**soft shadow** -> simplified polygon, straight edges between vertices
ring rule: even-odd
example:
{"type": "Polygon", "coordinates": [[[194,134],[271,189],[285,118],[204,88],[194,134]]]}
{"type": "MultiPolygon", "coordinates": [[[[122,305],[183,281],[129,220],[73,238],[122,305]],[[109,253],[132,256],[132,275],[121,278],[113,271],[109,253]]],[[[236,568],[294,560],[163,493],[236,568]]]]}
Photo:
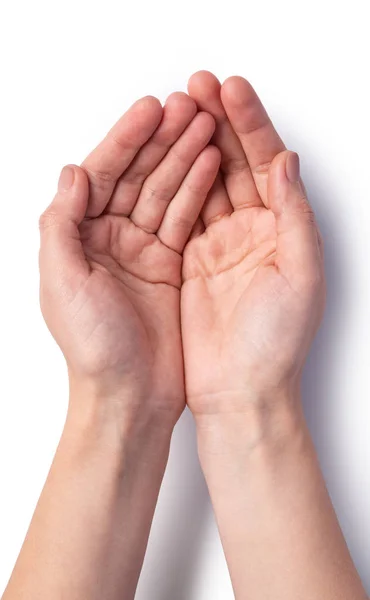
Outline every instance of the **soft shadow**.
{"type": "Polygon", "coordinates": [[[158,505],[147,552],[135,600],[188,600],[196,595],[196,584],[203,534],[208,520],[210,505],[207,488],[199,464],[197,452],[195,427],[190,412],[186,410],[176,427],[172,443],[170,458],[158,505]]]}
{"type": "MultiPolygon", "coordinates": [[[[324,320],[317,335],[305,368],[302,387],[304,411],[319,457],[329,489],[334,504],[352,554],[353,559],[368,593],[370,592],[370,575],[366,558],[369,549],[364,548],[365,543],[358,528],[353,527],[353,516],[348,511],[348,506],[356,507],[356,491],[350,489],[347,481],[340,468],[338,431],[330,430],[330,424],[337,411],[335,394],[340,376],[336,362],[335,351],[341,344],[342,325],[345,320],[348,309],[352,309],[351,295],[350,266],[348,266],[348,254],[344,246],[337,215],[329,213],[323,202],[329,191],[321,189],[313,171],[305,179],[310,198],[319,222],[325,245],[325,260],[327,287],[327,302],[324,320]]],[[[316,161],[312,155],[311,160],[311,165],[316,161]]]]}

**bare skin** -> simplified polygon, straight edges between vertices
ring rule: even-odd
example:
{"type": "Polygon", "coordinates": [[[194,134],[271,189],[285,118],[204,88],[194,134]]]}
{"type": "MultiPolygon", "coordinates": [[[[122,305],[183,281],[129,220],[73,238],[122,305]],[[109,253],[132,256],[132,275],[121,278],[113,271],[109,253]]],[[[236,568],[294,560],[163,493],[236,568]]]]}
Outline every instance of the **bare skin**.
{"type": "Polygon", "coordinates": [[[208,145],[215,128],[213,117],[197,112],[196,103],[182,92],[170,96],[164,108],[152,97],[143,98],[128,111],[80,167],[70,165],[62,171],[57,195],[40,219],[41,239],[40,261],[41,283],[41,305],[46,322],[65,356],[70,380],[70,403],[65,427],[52,467],[14,571],[3,600],[51,598],[125,600],[134,597],[158,494],[167,460],[172,430],[185,405],[185,398],[180,321],[180,299],[182,252],[219,168],[220,154],[216,148],[208,145]]]}
{"type": "Polygon", "coordinates": [[[202,214],[205,230],[188,244],[184,256],[182,299],[183,340],[186,357],[187,399],[194,412],[217,411],[221,393],[228,396],[227,406],[221,406],[221,410],[229,410],[235,401],[237,410],[254,391],[267,394],[280,386],[289,386],[298,380],[308,348],[321,319],[325,298],[322,247],[312,211],[306,200],[303,186],[299,179],[298,157],[293,153],[288,153],[254,92],[247,82],[232,77],[222,88],[222,97],[240,137],[233,131],[222,106],[219,84],[211,75],[199,74],[190,79],[189,91],[200,106],[207,106],[219,123],[214,140],[222,152],[222,173],[208,198],[202,214]],[[287,178],[288,169],[294,180],[291,184],[287,178]],[[215,371],[214,364],[221,364],[223,368],[215,371]]]}
{"type": "Polygon", "coordinates": [[[329,499],[302,412],[299,396],[301,372],[309,347],[322,316],[325,297],[323,253],[320,235],[300,177],[298,155],[286,150],[251,85],[240,77],[231,77],[222,86],[209,72],[198,72],[189,81],[189,93],[200,109],[213,115],[217,124],[213,139],[222,156],[220,173],[202,211],[195,235],[185,248],[181,305],[187,401],[196,419],[200,458],[211,496],[237,600],[314,600],[329,599],[364,600],[366,596],[350,557],[329,499]]]}
{"type": "Polygon", "coordinates": [[[230,78],[222,86],[212,74],[200,71],[189,81],[189,95],[173,93],[163,110],[156,98],[147,97],[135,104],[80,166],[70,166],[62,172],[57,195],[41,219],[41,303],[45,320],[66,358],[70,382],[70,405],[62,438],[4,600],[82,599],[133,600],[169,448],[173,428],[187,401],[196,421],[200,458],[212,499],[237,600],[365,600],[366,596],[351,560],[324,483],[300,405],[299,390],[302,367],[323,311],[326,296],[321,238],[300,177],[298,156],[285,148],[251,85],[241,78],[230,78]]]}
{"type": "Polygon", "coordinates": [[[178,93],[169,98],[163,114],[159,102],[153,98],[145,98],[134,105],[83,163],[82,168],[68,167],[65,176],[75,175],[74,197],[67,201],[62,191],[41,218],[42,243],[40,256],[41,274],[41,303],[46,322],[65,355],[72,380],[96,381],[106,391],[116,395],[128,386],[135,391],[136,402],[152,402],[152,406],[164,408],[177,417],[184,407],[183,368],[179,310],[181,279],[182,251],[219,165],[219,152],[213,147],[206,148],[214,130],[214,120],[205,113],[196,114],[195,103],[184,94],[178,93]],[[55,260],[59,267],[55,273],[55,260]]]}

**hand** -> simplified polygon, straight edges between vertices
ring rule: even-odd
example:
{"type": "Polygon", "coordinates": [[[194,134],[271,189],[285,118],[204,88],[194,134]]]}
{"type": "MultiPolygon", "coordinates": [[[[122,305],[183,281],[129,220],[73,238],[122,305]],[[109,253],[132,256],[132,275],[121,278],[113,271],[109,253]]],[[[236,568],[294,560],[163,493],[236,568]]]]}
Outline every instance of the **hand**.
{"type": "Polygon", "coordinates": [[[321,318],[324,302],[324,283],[322,249],[319,233],[300,178],[298,156],[286,150],[252,87],[242,78],[232,77],[221,86],[212,74],[200,71],[189,80],[189,93],[201,110],[205,110],[214,116],[216,123],[214,141],[222,153],[221,170],[202,211],[203,228],[198,227],[198,235],[189,242],[184,253],[182,298],[182,322],[187,401],[195,414],[244,411],[255,398],[268,398],[296,386],[311,341],[321,318]]]}
{"type": "Polygon", "coordinates": [[[72,386],[87,385],[94,393],[124,398],[124,406],[138,406],[147,401],[152,407],[165,409],[176,419],[184,407],[183,364],[179,313],[182,258],[183,249],[219,167],[219,150],[207,145],[214,131],[214,121],[211,116],[197,111],[195,102],[184,93],[174,93],[169,98],[163,110],[156,98],[146,97],[133,105],[80,167],[68,166],[62,172],[56,197],[40,219],[41,239],[40,263],[41,279],[41,307],[47,324],[66,357],[72,386]]]}

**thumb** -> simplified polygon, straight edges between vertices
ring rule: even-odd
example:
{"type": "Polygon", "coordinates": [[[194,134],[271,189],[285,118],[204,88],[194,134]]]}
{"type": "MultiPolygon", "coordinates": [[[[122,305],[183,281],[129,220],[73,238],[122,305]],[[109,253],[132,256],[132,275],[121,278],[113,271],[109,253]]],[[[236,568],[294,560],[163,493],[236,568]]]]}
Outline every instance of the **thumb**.
{"type": "Polygon", "coordinates": [[[63,291],[67,293],[68,287],[73,294],[73,287],[78,284],[78,278],[87,276],[89,269],[80,239],[79,227],[85,216],[88,204],[89,188],[87,175],[81,168],[74,165],[68,165],[62,169],[58,185],[58,190],[52,202],[41,216],[39,221],[41,241],[40,252],[40,271],[42,283],[46,283],[49,288],[54,286],[59,288],[68,284],[63,291]]]}
{"type": "Polygon", "coordinates": [[[306,197],[306,192],[300,177],[300,170],[299,157],[295,152],[283,151],[275,157],[269,169],[268,186],[268,199],[269,207],[275,216],[277,235],[276,265],[289,282],[297,288],[319,282],[322,276],[322,260],[318,229],[313,212],[306,197]]]}
{"type": "Polygon", "coordinates": [[[67,165],[62,170],[59,179],[58,186],[58,190],[52,202],[40,218],[40,225],[41,233],[50,226],[65,223],[70,221],[74,223],[78,226],[82,221],[85,216],[87,208],[89,188],[87,175],[83,169],[75,165],[67,165]]]}

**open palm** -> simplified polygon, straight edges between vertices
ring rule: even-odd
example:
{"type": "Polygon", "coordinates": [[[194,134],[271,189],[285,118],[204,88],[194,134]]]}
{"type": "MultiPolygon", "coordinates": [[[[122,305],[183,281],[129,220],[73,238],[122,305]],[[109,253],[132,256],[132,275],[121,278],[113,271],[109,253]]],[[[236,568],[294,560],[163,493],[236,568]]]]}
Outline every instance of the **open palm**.
{"type": "Polygon", "coordinates": [[[197,413],[244,409],[246,398],[265,393],[295,378],[302,366],[305,355],[319,320],[323,304],[322,263],[319,236],[298,175],[295,155],[288,153],[251,86],[242,78],[230,78],[222,88],[214,76],[205,71],[193,76],[189,83],[189,92],[201,108],[211,113],[216,119],[215,143],[222,153],[221,171],[202,211],[202,223],[198,223],[197,233],[186,247],[183,266],[182,319],[187,395],[190,407],[197,413]],[[292,181],[287,178],[288,170],[292,181]]]}
{"type": "Polygon", "coordinates": [[[47,323],[65,355],[71,375],[98,381],[107,393],[122,394],[124,389],[130,389],[135,403],[146,400],[177,413],[182,410],[184,399],[183,367],[179,309],[181,280],[182,252],[219,167],[219,151],[213,147],[206,148],[214,130],[214,121],[208,114],[198,113],[194,101],[184,94],[175,92],[168,100],[163,111],[157,99],[147,97],[135,104],[84,162],[82,167],[68,167],[64,176],[74,177],[73,187],[65,191],[61,190],[41,219],[42,242],[40,255],[42,308],[47,323]]]}

